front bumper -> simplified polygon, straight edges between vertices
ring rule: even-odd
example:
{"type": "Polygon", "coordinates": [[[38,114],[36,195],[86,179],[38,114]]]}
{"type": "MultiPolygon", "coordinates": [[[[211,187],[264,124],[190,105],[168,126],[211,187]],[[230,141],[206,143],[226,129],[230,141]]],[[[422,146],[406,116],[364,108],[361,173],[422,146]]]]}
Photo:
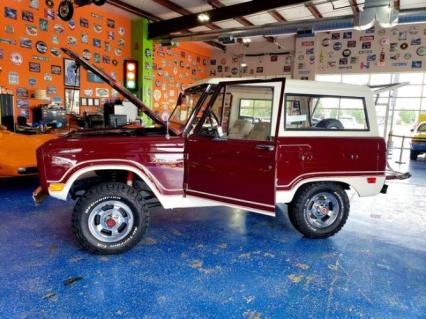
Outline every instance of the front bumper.
{"type": "Polygon", "coordinates": [[[35,204],[36,205],[40,205],[48,195],[48,193],[43,190],[41,186],[38,186],[33,192],[32,197],[35,204]]]}

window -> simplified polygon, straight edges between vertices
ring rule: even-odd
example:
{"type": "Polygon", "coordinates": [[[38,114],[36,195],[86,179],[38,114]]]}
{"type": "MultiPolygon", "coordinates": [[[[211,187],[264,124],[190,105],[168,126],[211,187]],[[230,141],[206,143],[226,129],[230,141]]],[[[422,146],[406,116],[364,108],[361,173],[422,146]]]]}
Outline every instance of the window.
{"type": "Polygon", "coordinates": [[[272,100],[264,100],[244,99],[240,99],[240,104],[239,119],[249,119],[253,122],[260,121],[266,121],[270,122],[272,114],[272,100]]]}
{"type": "Polygon", "coordinates": [[[285,129],[313,130],[368,130],[368,124],[364,98],[352,97],[329,96],[286,94],[286,112],[285,129]]]}
{"type": "Polygon", "coordinates": [[[209,137],[217,137],[219,134],[221,138],[245,140],[252,140],[267,141],[271,140],[271,123],[274,100],[274,92],[280,92],[281,82],[264,82],[260,83],[250,83],[232,84],[226,85],[217,97],[205,119],[198,134],[209,137]]]}

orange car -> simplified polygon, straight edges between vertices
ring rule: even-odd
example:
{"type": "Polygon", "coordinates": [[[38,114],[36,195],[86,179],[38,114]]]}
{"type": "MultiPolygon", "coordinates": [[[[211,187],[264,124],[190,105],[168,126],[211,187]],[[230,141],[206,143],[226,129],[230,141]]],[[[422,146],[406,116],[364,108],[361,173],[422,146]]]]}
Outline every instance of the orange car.
{"type": "Polygon", "coordinates": [[[6,128],[0,125],[0,177],[8,177],[29,175],[33,175],[37,174],[36,149],[47,141],[56,138],[56,136],[51,134],[45,134],[27,135],[19,134],[6,130],[6,128]]]}

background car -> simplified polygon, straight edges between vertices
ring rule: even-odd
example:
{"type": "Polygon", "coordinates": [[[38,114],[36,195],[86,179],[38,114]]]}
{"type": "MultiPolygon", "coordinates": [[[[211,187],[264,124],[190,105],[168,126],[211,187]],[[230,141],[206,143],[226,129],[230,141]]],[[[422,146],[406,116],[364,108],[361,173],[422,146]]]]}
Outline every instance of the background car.
{"type": "Polygon", "coordinates": [[[426,121],[422,122],[421,121],[413,131],[415,131],[414,132],[411,143],[410,158],[412,160],[417,160],[418,155],[425,153],[426,153],[426,121]]]}
{"type": "Polygon", "coordinates": [[[37,174],[36,153],[37,148],[49,140],[56,138],[56,135],[50,134],[45,134],[27,135],[19,134],[9,131],[3,126],[0,125],[0,177],[9,177],[31,175],[37,174]]]}

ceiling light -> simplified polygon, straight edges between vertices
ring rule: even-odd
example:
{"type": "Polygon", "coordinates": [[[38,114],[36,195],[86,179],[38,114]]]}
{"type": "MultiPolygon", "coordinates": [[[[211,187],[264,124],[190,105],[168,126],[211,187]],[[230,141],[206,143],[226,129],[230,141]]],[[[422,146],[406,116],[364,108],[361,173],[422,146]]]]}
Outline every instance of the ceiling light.
{"type": "Polygon", "coordinates": [[[249,38],[243,38],[242,41],[243,43],[248,44],[246,43],[251,43],[251,39],[249,38]]]}
{"type": "Polygon", "coordinates": [[[198,20],[201,22],[206,22],[210,20],[210,18],[208,14],[204,13],[200,13],[198,16],[198,20]]]}
{"type": "Polygon", "coordinates": [[[247,63],[245,62],[241,62],[240,66],[243,68],[247,67],[247,63]]]}

